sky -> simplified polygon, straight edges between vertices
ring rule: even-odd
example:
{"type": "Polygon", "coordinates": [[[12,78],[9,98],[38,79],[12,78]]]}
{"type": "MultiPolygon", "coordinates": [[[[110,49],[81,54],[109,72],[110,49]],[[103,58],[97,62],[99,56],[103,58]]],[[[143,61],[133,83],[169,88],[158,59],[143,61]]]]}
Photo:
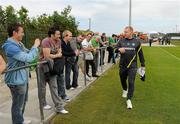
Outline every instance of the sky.
{"type": "MultiPolygon", "coordinates": [[[[89,19],[91,19],[91,30],[95,32],[99,32],[103,33],[104,32],[109,35],[113,34],[113,33],[117,34],[122,33],[124,27],[129,24],[129,0],[0,0],[0,6],[5,7],[11,4],[18,11],[22,5],[29,10],[29,17],[36,17],[44,13],[51,14],[55,11],[61,12],[63,9],[69,5],[72,7],[71,15],[75,17],[77,22],[79,22],[78,28],[86,31],[89,27],[89,19]]],[[[136,31],[145,32],[145,33],[154,31],[167,33],[170,32],[180,32],[180,0],[132,0],[132,25],[136,31]]]]}

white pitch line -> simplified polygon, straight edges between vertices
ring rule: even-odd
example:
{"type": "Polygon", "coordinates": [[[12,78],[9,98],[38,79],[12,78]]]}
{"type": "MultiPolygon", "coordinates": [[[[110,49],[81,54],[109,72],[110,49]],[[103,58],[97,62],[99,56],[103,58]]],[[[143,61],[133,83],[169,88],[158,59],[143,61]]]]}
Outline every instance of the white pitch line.
{"type": "Polygon", "coordinates": [[[174,55],[166,50],[163,49],[163,48],[157,47],[168,54],[174,58],[180,61],[180,58],[174,55]]]}

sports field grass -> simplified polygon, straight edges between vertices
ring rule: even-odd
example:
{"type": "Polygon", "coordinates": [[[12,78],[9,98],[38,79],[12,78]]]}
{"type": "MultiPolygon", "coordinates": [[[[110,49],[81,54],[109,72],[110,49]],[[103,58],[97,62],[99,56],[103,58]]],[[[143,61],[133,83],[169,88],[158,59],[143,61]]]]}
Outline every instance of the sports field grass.
{"type": "Polygon", "coordinates": [[[180,94],[179,96],[180,88],[180,47],[143,47],[146,61],[146,82],[141,82],[137,74],[136,80],[134,96],[132,101],[133,105],[133,109],[131,110],[126,109],[125,99],[121,97],[121,88],[119,80],[118,71],[118,65],[114,66],[100,78],[96,81],[86,90],[81,93],[75,100],[68,104],[65,108],[71,113],[67,115],[57,115],[52,122],[52,124],[180,124],[180,94]]]}
{"type": "Polygon", "coordinates": [[[180,46],[180,40],[175,40],[170,42],[173,43],[171,44],[178,46],[180,46]]]}

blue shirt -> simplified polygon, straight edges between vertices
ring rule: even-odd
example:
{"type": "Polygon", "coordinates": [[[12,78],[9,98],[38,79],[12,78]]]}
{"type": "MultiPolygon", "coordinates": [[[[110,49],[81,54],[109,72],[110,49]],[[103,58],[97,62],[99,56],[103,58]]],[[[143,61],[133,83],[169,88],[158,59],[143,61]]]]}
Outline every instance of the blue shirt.
{"type": "MultiPolygon", "coordinates": [[[[31,50],[26,49],[22,43],[18,43],[14,40],[12,38],[8,38],[5,42],[2,47],[4,51],[8,61],[7,65],[7,69],[10,69],[18,67],[23,66],[36,59],[38,55],[38,48],[36,47],[32,47],[31,50]]],[[[19,85],[23,84],[28,83],[29,72],[27,68],[26,69],[22,69],[15,71],[9,72],[5,74],[5,83],[11,85],[19,85]]]]}

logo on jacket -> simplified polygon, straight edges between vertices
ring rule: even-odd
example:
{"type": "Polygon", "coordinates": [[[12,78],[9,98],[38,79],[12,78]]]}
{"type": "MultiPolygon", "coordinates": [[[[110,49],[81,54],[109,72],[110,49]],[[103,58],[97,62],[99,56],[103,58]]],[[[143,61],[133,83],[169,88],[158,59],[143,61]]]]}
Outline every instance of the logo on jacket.
{"type": "Polygon", "coordinates": [[[132,43],[132,46],[135,46],[135,43],[132,43]]]}

